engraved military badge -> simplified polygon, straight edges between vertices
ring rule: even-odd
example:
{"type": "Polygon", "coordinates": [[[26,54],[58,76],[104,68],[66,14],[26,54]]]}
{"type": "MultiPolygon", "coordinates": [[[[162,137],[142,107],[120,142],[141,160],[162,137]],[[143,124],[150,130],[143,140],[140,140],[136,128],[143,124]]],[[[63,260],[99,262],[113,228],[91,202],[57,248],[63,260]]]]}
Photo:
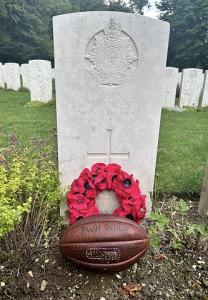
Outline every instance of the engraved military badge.
{"type": "Polygon", "coordinates": [[[105,27],[103,31],[97,33],[89,42],[86,48],[86,52],[85,59],[87,66],[87,70],[94,80],[102,85],[114,86],[123,84],[126,81],[131,78],[137,67],[138,61],[138,54],[136,46],[133,40],[126,33],[121,30],[121,27],[112,20],[111,20],[109,24],[105,27]]]}

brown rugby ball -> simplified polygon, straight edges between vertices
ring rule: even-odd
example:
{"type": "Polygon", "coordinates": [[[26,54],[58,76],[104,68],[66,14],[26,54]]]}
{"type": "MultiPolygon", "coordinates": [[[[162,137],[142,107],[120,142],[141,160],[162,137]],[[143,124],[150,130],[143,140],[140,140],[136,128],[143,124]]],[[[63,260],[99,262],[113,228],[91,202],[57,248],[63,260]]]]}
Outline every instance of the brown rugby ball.
{"type": "Polygon", "coordinates": [[[147,233],[143,227],[128,219],[109,215],[100,215],[81,219],[72,225],[66,230],[62,234],[60,238],[60,248],[62,255],[74,263],[85,267],[104,271],[115,272],[123,270],[134,264],[142,256],[143,256],[147,249],[149,244],[147,233]]]}

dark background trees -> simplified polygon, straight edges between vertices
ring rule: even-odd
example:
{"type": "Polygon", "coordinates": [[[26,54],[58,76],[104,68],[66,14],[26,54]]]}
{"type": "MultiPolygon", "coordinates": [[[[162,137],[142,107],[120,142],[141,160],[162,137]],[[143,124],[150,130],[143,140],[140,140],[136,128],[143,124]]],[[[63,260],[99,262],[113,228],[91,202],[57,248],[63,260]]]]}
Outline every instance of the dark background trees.
{"type": "Polygon", "coordinates": [[[53,59],[52,32],[52,15],[57,14],[66,13],[72,11],[72,4],[67,0],[58,0],[60,1],[52,0],[0,0],[0,61],[4,62],[11,61],[22,63],[34,58],[53,59]]]}
{"type": "Polygon", "coordinates": [[[133,12],[138,12],[139,14],[143,14],[143,10],[145,6],[150,7],[149,2],[149,0],[129,0],[129,4],[130,8],[133,12]]]}
{"type": "Polygon", "coordinates": [[[182,69],[183,68],[197,67],[200,68],[208,69],[208,0],[162,0],[156,5],[160,12],[160,19],[170,22],[171,27],[170,42],[169,46],[168,61],[168,65],[178,67],[182,69]]]}
{"type": "MultiPolygon", "coordinates": [[[[53,60],[53,46],[52,23],[52,17],[59,14],[82,11],[93,10],[109,10],[138,13],[143,14],[144,7],[149,5],[149,0],[129,0],[128,4],[123,0],[111,0],[107,2],[103,0],[5,0],[0,0],[0,62],[13,62],[24,63],[31,59],[42,59],[53,60]]],[[[160,19],[170,22],[171,30],[168,58],[168,65],[181,68],[194,67],[198,67],[208,69],[208,0],[157,0],[157,7],[159,11],[160,19]]]]}
{"type": "Polygon", "coordinates": [[[104,0],[26,0],[0,0],[0,62],[16,62],[21,63],[28,62],[28,60],[36,58],[53,60],[53,46],[52,23],[52,16],[72,12],[91,10],[115,10],[131,12],[131,11],[122,0],[113,0],[106,4],[104,0]]]}

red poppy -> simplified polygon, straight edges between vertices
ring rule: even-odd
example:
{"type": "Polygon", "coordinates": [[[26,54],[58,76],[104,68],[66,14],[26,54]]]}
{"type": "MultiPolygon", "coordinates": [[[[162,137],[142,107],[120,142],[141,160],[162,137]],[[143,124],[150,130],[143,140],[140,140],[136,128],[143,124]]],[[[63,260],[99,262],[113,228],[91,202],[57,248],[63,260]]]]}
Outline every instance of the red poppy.
{"type": "Polygon", "coordinates": [[[94,189],[89,188],[91,189],[87,190],[86,189],[85,195],[86,197],[91,198],[92,198],[92,199],[97,197],[97,191],[94,187],[94,189]]]}
{"type": "Polygon", "coordinates": [[[116,180],[120,172],[121,168],[119,165],[115,164],[109,164],[107,167],[107,179],[108,189],[113,189],[115,180],[116,180]]]}
{"type": "Polygon", "coordinates": [[[83,217],[87,217],[95,215],[98,215],[99,213],[99,211],[95,205],[93,205],[91,206],[86,209],[79,210],[75,209],[71,209],[70,212],[70,221],[69,219],[70,224],[72,224],[78,219],[83,217]]]}
{"type": "Polygon", "coordinates": [[[116,209],[113,213],[114,216],[125,217],[126,217],[127,213],[126,215],[126,212],[120,207],[116,209]]]}
{"type": "Polygon", "coordinates": [[[71,187],[71,191],[67,195],[67,201],[70,212],[70,224],[72,224],[81,217],[85,217],[100,214],[95,204],[95,199],[101,191],[107,190],[111,190],[115,192],[120,203],[122,205],[112,213],[121,217],[132,217],[138,224],[141,219],[145,217],[146,211],[145,202],[146,196],[142,195],[139,186],[138,180],[134,180],[132,176],[121,170],[121,166],[117,164],[112,164],[106,165],[103,163],[95,163],[90,170],[86,167],[81,173],[78,179],[74,180],[71,187]]]}
{"type": "Polygon", "coordinates": [[[98,175],[100,171],[101,170],[106,167],[106,164],[102,163],[98,163],[94,164],[91,168],[91,173],[94,175],[98,175]]]}
{"type": "Polygon", "coordinates": [[[74,209],[72,208],[79,210],[83,209],[87,209],[90,203],[91,203],[90,199],[89,199],[83,195],[81,194],[72,194],[68,193],[67,198],[67,203],[70,209],[74,209]]]}
{"type": "Polygon", "coordinates": [[[92,190],[95,190],[95,187],[93,181],[92,176],[89,170],[90,169],[85,168],[80,175],[78,179],[73,181],[71,188],[71,192],[74,193],[87,193],[87,195],[86,196],[91,198],[96,197],[96,191],[93,192],[92,190]],[[91,192],[88,191],[91,190],[91,192]]]}

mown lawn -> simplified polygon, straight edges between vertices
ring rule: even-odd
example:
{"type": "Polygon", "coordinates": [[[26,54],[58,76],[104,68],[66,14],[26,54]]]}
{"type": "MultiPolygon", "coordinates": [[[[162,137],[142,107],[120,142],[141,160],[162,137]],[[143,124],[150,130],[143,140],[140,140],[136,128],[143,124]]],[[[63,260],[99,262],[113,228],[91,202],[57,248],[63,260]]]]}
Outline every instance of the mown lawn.
{"type": "Polygon", "coordinates": [[[19,138],[22,143],[26,143],[31,137],[35,137],[43,139],[47,139],[56,133],[56,122],[55,105],[48,104],[38,107],[29,107],[25,106],[26,102],[30,102],[30,97],[29,92],[25,90],[20,92],[0,90],[0,148],[5,147],[7,144],[9,134],[13,134],[19,138]]]}
{"type": "Polygon", "coordinates": [[[173,192],[177,193],[184,192],[200,192],[203,176],[205,163],[208,158],[208,111],[191,111],[179,112],[163,111],[162,116],[160,133],[158,154],[155,185],[155,188],[162,192],[173,192]]]}
{"type": "MultiPolygon", "coordinates": [[[[182,113],[163,110],[162,114],[156,174],[155,186],[156,192],[183,193],[200,192],[204,168],[205,163],[208,157],[208,112],[187,111],[182,113]]],[[[56,145],[56,139],[53,134],[56,134],[56,124],[55,105],[46,105],[39,107],[28,107],[24,105],[30,100],[29,92],[25,91],[16,92],[0,90],[0,149],[7,145],[8,135],[13,134],[19,138],[24,144],[32,137],[37,137],[43,139],[53,138],[50,140],[56,145]]]]}

